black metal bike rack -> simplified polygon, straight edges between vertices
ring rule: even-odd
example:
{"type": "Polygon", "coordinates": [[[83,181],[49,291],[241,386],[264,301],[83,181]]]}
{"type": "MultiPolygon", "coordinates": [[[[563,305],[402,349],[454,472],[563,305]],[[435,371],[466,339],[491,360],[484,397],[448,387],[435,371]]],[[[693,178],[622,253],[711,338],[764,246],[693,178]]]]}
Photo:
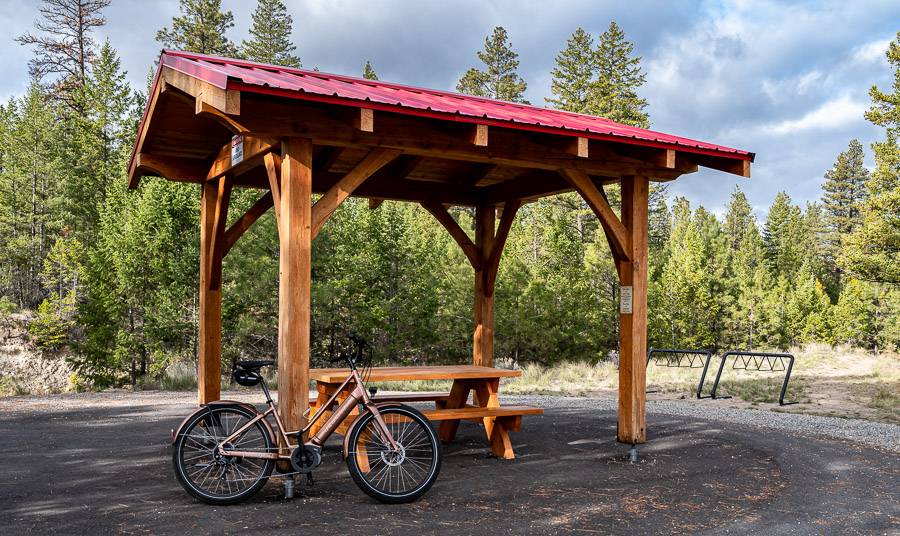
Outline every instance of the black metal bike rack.
{"type": "Polygon", "coordinates": [[[713,400],[717,398],[717,391],[725,363],[729,357],[734,356],[733,369],[744,370],[753,370],[763,372],[774,372],[785,371],[785,376],[782,385],[779,398],[779,405],[788,405],[784,401],[795,358],[792,354],[745,351],[729,351],[722,355],[716,376],[710,396],[713,400]],[[785,367],[785,360],[789,361],[785,367]]]}
{"type": "Polygon", "coordinates": [[[699,383],[696,392],[697,399],[702,398],[701,394],[712,355],[712,350],[669,349],[665,348],[650,348],[647,353],[647,366],[655,358],[657,362],[663,364],[668,367],[691,368],[703,368],[699,383]]]}

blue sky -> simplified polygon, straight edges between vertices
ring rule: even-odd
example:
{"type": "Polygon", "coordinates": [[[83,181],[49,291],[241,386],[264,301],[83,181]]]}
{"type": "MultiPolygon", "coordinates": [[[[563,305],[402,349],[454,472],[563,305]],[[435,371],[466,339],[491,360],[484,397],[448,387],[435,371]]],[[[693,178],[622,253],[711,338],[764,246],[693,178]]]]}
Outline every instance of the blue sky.
{"type": "MultiPolygon", "coordinates": [[[[761,217],[778,191],[786,190],[797,203],[817,200],[825,171],[852,137],[859,138],[866,147],[883,134],[864,120],[870,86],[889,87],[893,77],[883,53],[900,28],[900,1],[853,1],[779,2],[742,0],[689,2],[645,1],[574,1],[284,0],[294,19],[294,39],[304,65],[331,72],[359,75],[366,58],[371,60],[381,79],[441,89],[453,89],[459,76],[475,63],[484,38],[496,24],[506,27],[521,61],[520,72],[528,83],[527,98],[539,105],[548,94],[554,58],[578,25],[596,36],[614,19],[621,25],[642,59],[648,82],[640,92],[647,100],[654,129],[754,151],[758,157],[750,180],[707,170],[680,178],[669,190],[721,214],[735,185],[740,184],[761,217]]],[[[178,13],[178,0],[114,0],[106,12],[108,24],[101,32],[119,51],[132,83],[141,87],[160,48],[153,36],[178,13]]],[[[0,57],[0,99],[20,94],[27,84],[28,49],[13,42],[13,37],[29,30],[38,12],[40,1],[0,0],[0,25],[7,29],[0,57]]],[[[223,0],[224,7],[235,14],[235,26],[228,35],[235,42],[245,38],[255,0],[223,0]]]]}

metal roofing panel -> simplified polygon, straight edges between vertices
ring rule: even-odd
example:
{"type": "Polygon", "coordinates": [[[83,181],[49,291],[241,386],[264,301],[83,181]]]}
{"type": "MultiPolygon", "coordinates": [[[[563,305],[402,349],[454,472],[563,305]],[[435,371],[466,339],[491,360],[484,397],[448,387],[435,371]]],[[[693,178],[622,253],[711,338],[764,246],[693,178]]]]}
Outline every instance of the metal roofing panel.
{"type": "Polygon", "coordinates": [[[396,112],[446,114],[457,120],[469,119],[473,122],[496,121],[510,128],[535,128],[564,130],[571,134],[597,135],[620,139],[624,143],[648,142],[690,151],[694,150],[742,160],[753,159],[753,153],[714,144],[621,124],[599,117],[436,90],[297,69],[178,51],[163,50],[160,63],[225,89],[231,83],[237,83],[242,91],[254,91],[265,92],[269,89],[287,93],[296,98],[327,97],[394,107],[396,112]]]}

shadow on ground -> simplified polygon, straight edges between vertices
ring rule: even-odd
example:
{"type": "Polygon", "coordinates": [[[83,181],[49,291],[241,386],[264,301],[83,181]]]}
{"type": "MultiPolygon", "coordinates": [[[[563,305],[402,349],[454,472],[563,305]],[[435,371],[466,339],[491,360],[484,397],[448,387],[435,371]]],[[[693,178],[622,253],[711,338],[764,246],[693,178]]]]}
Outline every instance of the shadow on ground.
{"type": "Polygon", "coordinates": [[[852,443],[765,432],[735,425],[659,415],[649,415],[650,442],[642,447],[638,464],[624,462],[625,447],[614,442],[615,420],[611,413],[582,410],[549,410],[544,416],[525,419],[523,430],[512,438],[519,458],[511,462],[491,458],[481,429],[465,422],[456,441],[446,447],[441,479],[423,499],[413,505],[387,506],[375,503],[353,486],[333,439],[314,487],[299,486],[299,497],[291,501],[282,500],[280,481],[274,479],[252,500],[233,507],[214,507],[194,502],[177,484],[172,473],[168,433],[192,408],[186,404],[151,404],[136,398],[132,407],[99,407],[86,402],[74,411],[43,410],[0,415],[0,451],[5,453],[0,469],[0,532],[7,534],[145,534],[234,534],[250,529],[258,533],[335,534],[549,534],[556,533],[641,534],[719,532],[767,534],[885,534],[899,529],[900,462],[898,456],[852,443]]]}

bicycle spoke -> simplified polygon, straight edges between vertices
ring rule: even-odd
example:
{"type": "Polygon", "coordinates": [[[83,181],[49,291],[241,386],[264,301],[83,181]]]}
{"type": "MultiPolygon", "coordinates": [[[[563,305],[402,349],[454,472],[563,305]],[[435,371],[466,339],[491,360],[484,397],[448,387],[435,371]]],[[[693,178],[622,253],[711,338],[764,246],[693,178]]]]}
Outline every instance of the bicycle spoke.
{"type": "Polygon", "coordinates": [[[238,495],[268,476],[267,471],[271,471],[271,462],[229,455],[227,451],[236,450],[263,452],[270,450],[265,431],[259,422],[245,430],[231,444],[224,441],[250,422],[249,416],[234,410],[227,409],[213,410],[210,415],[197,421],[184,435],[181,445],[180,460],[183,474],[191,486],[209,496],[226,498],[238,495]],[[224,456],[217,451],[221,445],[225,450],[224,456]]]}
{"type": "Polygon", "coordinates": [[[357,442],[351,454],[355,457],[364,456],[367,460],[367,470],[361,472],[363,477],[375,490],[392,495],[402,495],[410,492],[420,486],[430,478],[435,462],[435,451],[432,443],[433,437],[420,422],[401,413],[392,413],[388,409],[382,414],[387,430],[397,447],[396,451],[391,445],[374,419],[366,423],[362,431],[357,437],[357,442]]]}

